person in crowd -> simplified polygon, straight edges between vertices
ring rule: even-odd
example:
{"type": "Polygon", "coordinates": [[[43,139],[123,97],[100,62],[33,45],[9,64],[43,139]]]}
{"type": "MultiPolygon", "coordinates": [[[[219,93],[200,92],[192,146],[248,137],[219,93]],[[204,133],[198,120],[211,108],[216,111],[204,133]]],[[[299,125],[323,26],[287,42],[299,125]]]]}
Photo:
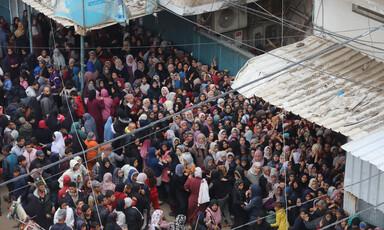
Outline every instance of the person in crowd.
{"type": "MultiPolygon", "coordinates": [[[[244,229],[287,229],[317,229],[349,215],[343,211],[343,187],[346,153],[341,147],[348,140],[344,136],[290,113],[255,96],[246,97],[236,92],[225,95],[231,88],[234,73],[219,70],[226,67],[214,59],[211,66],[200,62],[192,55],[171,42],[134,23],[126,27],[116,25],[91,32],[86,38],[88,55],[83,63],[79,60],[77,40],[72,28],[64,28],[52,23],[40,13],[32,22],[33,54],[29,54],[21,45],[28,34],[25,23],[28,17],[12,21],[11,26],[0,16],[0,43],[5,54],[2,58],[0,100],[0,145],[4,158],[1,165],[3,179],[7,182],[15,177],[28,176],[7,184],[8,192],[4,199],[9,202],[21,195],[23,208],[40,225],[46,229],[82,228],[87,229],[119,229],[164,228],[185,230],[185,221],[194,229],[217,229],[229,226],[244,229]],[[173,223],[164,222],[163,217],[168,207],[177,220],[173,223]],[[199,204],[204,195],[209,193],[210,201],[199,204]],[[79,68],[86,65],[86,72],[83,77],[79,68]],[[84,79],[83,92],[81,84],[84,79]]],[[[355,220],[347,226],[362,227],[367,226],[355,220]]]]}

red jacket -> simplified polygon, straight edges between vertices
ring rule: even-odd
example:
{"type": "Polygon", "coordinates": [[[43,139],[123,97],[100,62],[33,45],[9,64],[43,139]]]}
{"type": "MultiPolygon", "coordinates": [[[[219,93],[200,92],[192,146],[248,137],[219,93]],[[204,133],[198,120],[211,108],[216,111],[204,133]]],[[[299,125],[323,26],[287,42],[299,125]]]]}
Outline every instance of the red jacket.
{"type": "Polygon", "coordinates": [[[81,97],[79,96],[78,95],[75,99],[75,104],[77,105],[73,105],[73,108],[77,113],[79,117],[83,116],[85,114],[85,110],[83,101],[81,97]]]}
{"type": "Polygon", "coordinates": [[[65,197],[66,193],[66,192],[68,189],[69,188],[68,185],[71,181],[71,180],[70,176],[66,175],[65,175],[63,179],[63,188],[59,190],[58,195],[58,201],[59,201],[65,197]]]}
{"type": "Polygon", "coordinates": [[[112,204],[112,209],[114,210],[116,207],[117,201],[119,200],[123,200],[128,197],[124,194],[126,193],[120,192],[115,192],[115,199],[113,203],[112,204]]]}

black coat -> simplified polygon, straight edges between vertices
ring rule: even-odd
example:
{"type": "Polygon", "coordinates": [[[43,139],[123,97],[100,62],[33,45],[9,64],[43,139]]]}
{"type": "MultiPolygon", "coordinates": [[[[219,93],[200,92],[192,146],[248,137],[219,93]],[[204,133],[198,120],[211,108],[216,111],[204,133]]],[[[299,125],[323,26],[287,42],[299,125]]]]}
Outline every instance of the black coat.
{"type": "Polygon", "coordinates": [[[126,223],[129,230],[140,230],[142,227],[144,223],[144,220],[142,215],[139,210],[135,207],[130,207],[125,210],[124,209],[124,213],[126,218],[126,223]]]}
{"type": "MultiPolygon", "coordinates": [[[[64,198],[67,202],[67,205],[72,208],[75,209],[76,209],[76,204],[73,200],[69,193],[69,190],[67,190],[67,191],[64,198]]],[[[77,191],[78,193],[78,200],[83,200],[84,202],[84,192],[79,190],[77,191]]]]}

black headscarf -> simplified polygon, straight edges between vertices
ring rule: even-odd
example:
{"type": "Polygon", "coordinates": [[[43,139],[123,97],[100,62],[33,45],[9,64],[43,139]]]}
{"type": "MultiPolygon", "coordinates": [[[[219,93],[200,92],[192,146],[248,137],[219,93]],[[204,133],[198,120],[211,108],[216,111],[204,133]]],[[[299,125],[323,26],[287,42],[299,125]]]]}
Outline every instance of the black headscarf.
{"type": "Polygon", "coordinates": [[[112,174],[113,176],[114,170],[115,167],[112,165],[107,157],[105,157],[102,162],[100,166],[99,179],[99,181],[103,181],[103,178],[104,174],[108,173],[108,172],[112,174]],[[105,167],[105,163],[106,163],[109,162],[110,164],[109,168],[107,168],[105,167]]]}
{"type": "Polygon", "coordinates": [[[94,90],[90,90],[89,92],[88,99],[90,101],[94,101],[92,100],[96,99],[96,91],[94,90]]]}
{"type": "Polygon", "coordinates": [[[49,127],[51,131],[55,131],[59,130],[60,126],[60,124],[57,118],[59,114],[59,111],[57,109],[53,109],[49,114],[49,116],[46,122],[46,125],[49,127]]]}

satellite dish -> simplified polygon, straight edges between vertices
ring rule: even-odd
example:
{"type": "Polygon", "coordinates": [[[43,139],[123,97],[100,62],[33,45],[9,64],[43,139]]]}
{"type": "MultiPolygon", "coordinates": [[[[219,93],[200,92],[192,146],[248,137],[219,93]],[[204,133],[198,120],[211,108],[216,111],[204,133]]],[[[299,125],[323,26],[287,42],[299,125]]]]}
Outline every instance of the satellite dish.
{"type": "Polygon", "coordinates": [[[218,18],[218,24],[223,28],[227,28],[231,26],[234,22],[235,16],[235,12],[231,9],[225,9],[221,11],[218,18]]]}

